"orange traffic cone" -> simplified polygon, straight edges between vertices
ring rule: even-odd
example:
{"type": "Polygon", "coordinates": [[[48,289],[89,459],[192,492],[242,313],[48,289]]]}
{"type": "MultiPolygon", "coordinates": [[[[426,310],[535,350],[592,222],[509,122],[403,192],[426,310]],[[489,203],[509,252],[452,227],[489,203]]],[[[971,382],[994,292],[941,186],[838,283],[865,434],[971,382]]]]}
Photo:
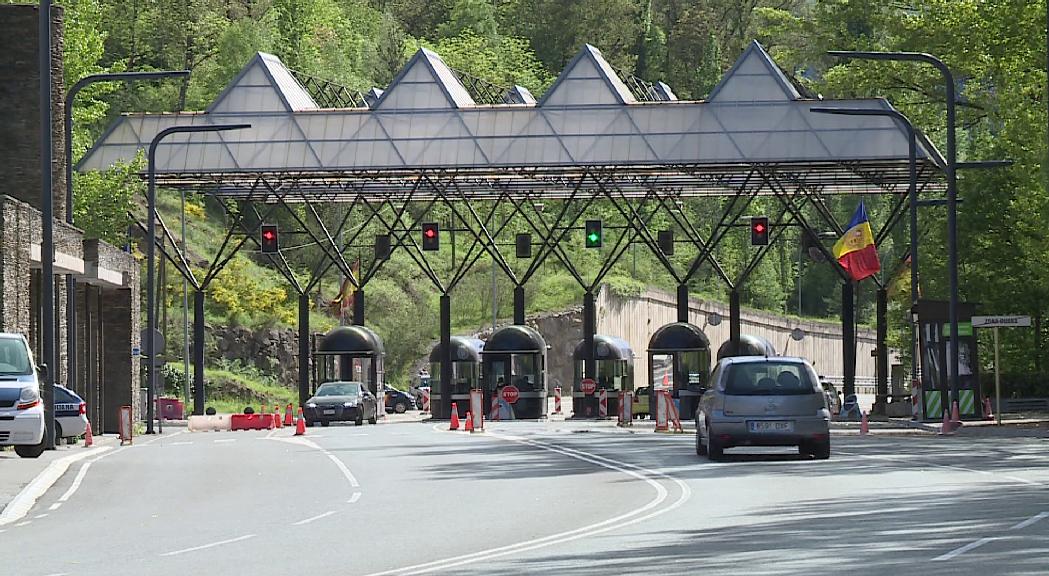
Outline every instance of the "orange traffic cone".
{"type": "Polygon", "coordinates": [[[93,444],[93,439],[92,428],[89,420],[86,425],[85,438],[84,443],[85,447],[91,447],[93,444]]]}
{"type": "Polygon", "coordinates": [[[860,426],[860,434],[865,435],[869,434],[869,425],[868,416],[867,412],[862,412],[860,426]]]}
{"type": "Polygon", "coordinates": [[[282,428],[283,425],[279,409],[279,405],[275,405],[273,410],[275,410],[273,415],[274,425],[275,428],[282,428]]]}
{"type": "Polygon", "coordinates": [[[457,409],[457,405],[454,401],[451,406],[451,413],[450,426],[449,430],[459,430],[459,419],[457,409]]]}
{"type": "Polygon", "coordinates": [[[960,418],[959,405],[957,401],[952,402],[952,409],[951,416],[952,422],[956,423],[960,422],[960,418]]]}
{"type": "Polygon", "coordinates": [[[291,427],[294,423],[293,412],[292,414],[293,407],[292,403],[288,403],[285,411],[283,425],[291,427]]]}
{"type": "Polygon", "coordinates": [[[299,436],[305,435],[306,431],[305,420],[303,414],[301,406],[298,411],[298,415],[296,423],[296,429],[294,435],[299,436]]]}
{"type": "Polygon", "coordinates": [[[941,428],[940,435],[949,435],[953,434],[953,427],[951,423],[949,418],[948,411],[945,409],[943,412],[943,418],[941,428]]]}
{"type": "Polygon", "coordinates": [[[984,420],[994,420],[995,418],[992,407],[990,398],[989,396],[984,398],[984,420]]]}
{"type": "Polygon", "coordinates": [[[473,419],[471,411],[467,411],[466,416],[464,431],[469,432],[473,432],[474,430],[473,419]]]}

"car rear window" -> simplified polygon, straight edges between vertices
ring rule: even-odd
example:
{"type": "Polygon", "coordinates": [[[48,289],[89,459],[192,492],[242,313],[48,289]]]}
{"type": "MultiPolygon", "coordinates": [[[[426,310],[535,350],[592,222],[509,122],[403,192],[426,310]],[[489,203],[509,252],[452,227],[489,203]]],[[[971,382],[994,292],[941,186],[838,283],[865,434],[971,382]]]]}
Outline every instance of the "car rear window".
{"type": "Polygon", "coordinates": [[[725,393],[729,395],[803,395],[818,392],[803,364],[771,361],[757,362],[738,363],[730,366],[725,385],[725,393]]]}
{"type": "Polygon", "coordinates": [[[0,375],[28,375],[33,373],[27,350],[22,339],[5,337],[0,339],[0,375]]]}

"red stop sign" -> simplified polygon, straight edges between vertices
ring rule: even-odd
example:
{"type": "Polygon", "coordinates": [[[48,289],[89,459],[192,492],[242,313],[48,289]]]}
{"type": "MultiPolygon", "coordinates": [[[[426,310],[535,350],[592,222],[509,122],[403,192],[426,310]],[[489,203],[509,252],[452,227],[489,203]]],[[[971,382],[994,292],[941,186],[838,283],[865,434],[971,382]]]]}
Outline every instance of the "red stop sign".
{"type": "Polygon", "coordinates": [[[515,386],[509,385],[502,388],[502,396],[505,401],[511,404],[513,404],[517,402],[520,396],[519,389],[515,386]]]}
{"type": "Polygon", "coordinates": [[[596,383],[594,379],[586,378],[581,381],[581,387],[583,394],[590,395],[594,393],[596,389],[596,383]]]}

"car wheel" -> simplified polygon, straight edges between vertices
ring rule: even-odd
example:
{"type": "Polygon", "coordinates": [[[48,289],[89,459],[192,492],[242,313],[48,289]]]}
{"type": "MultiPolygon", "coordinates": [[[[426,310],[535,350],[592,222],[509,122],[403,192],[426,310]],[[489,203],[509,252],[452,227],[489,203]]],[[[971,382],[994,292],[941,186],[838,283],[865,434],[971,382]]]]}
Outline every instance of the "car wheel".
{"type": "Polygon", "coordinates": [[[377,410],[378,409],[374,410],[372,416],[368,419],[368,423],[372,425],[376,424],[377,422],[377,410]]]}
{"type": "Polygon", "coordinates": [[[722,442],[713,435],[708,426],[707,431],[707,452],[708,458],[712,461],[719,461],[723,459],[724,455],[724,448],[722,442]]]}
{"type": "Polygon", "coordinates": [[[35,459],[42,455],[45,449],[46,439],[46,434],[45,437],[38,445],[15,445],[15,451],[18,456],[22,458],[28,458],[35,459]]]}
{"type": "Polygon", "coordinates": [[[408,404],[402,401],[398,401],[400,402],[395,403],[393,408],[396,413],[400,414],[404,414],[408,409],[408,404]]]}
{"type": "Polygon", "coordinates": [[[59,445],[64,437],[63,431],[60,423],[56,421],[55,424],[55,441],[56,445],[59,445]]]}
{"type": "Polygon", "coordinates": [[[322,428],[323,427],[327,427],[330,425],[330,421],[324,420],[322,420],[321,422],[320,420],[322,428]]]}
{"type": "Polygon", "coordinates": [[[315,423],[314,421],[310,420],[305,420],[305,426],[309,428],[310,428],[314,427],[315,423]]]}
{"type": "Polygon", "coordinates": [[[816,459],[823,460],[829,459],[830,455],[830,441],[828,439],[824,441],[816,443],[811,446],[811,453],[816,459]]]}
{"type": "Polygon", "coordinates": [[[357,426],[362,426],[363,424],[363,417],[362,415],[358,415],[358,416],[354,422],[356,427],[357,426]]]}
{"type": "Polygon", "coordinates": [[[703,444],[700,431],[697,428],[695,441],[696,445],[695,447],[697,456],[703,456],[707,454],[707,448],[705,444],[703,444]]]}

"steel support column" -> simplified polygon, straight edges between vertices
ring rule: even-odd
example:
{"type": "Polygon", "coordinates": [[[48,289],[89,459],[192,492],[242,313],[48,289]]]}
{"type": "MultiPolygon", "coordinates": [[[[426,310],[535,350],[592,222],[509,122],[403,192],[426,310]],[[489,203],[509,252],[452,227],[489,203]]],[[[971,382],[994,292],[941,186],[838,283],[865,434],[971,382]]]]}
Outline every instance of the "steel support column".
{"type": "Polygon", "coordinates": [[[843,359],[843,373],[844,377],[843,388],[843,395],[847,396],[856,393],[855,386],[856,352],[855,327],[855,283],[850,281],[842,283],[841,292],[842,325],[843,359]]]}
{"type": "Polygon", "coordinates": [[[740,294],[736,289],[730,292],[730,313],[729,324],[731,348],[734,354],[738,352],[740,345],[741,326],[740,309],[740,294]]]}
{"type": "Polygon", "coordinates": [[[444,292],[439,299],[440,315],[440,369],[439,388],[440,398],[439,413],[435,414],[435,418],[450,418],[451,410],[451,393],[453,381],[453,370],[450,340],[451,336],[451,321],[450,298],[448,294],[444,292]]]}
{"type": "Polygon", "coordinates": [[[584,293],[583,304],[583,331],[584,353],[584,378],[596,378],[596,364],[594,358],[594,337],[596,330],[596,308],[593,292],[588,290],[584,293]]]}
{"type": "Polygon", "coordinates": [[[525,325],[525,320],[526,305],[525,296],[525,288],[521,285],[514,286],[513,297],[513,321],[515,325],[525,325]]]}
{"type": "Polygon", "coordinates": [[[308,294],[300,294],[298,300],[298,376],[298,397],[300,406],[304,406],[310,395],[310,374],[309,370],[310,354],[310,321],[309,317],[310,299],[308,294]]]}
{"type": "Polygon", "coordinates": [[[205,294],[203,290],[196,290],[194,294],[193,356],[193,415],[204,415],[205,406],[204,371],[205,325],[205,294]]]}
{"type": "Polygon", "coordinates": [[[689,293],[688,286],[682,283],[677,286],[677,300],[676,302],[677,316],[677,322],[688,322],[689,316],[689,293]]]}
{"type": "Polygon", "coordinates": [[[877,289],[876,333],[877,332],[876,369],[877,385],[875,402],[872,412],[879,414],[885,414],[885,406],[888,401],[888,369],[887,328],[887,306],[888,294],[886,288],[877,289]]]}

